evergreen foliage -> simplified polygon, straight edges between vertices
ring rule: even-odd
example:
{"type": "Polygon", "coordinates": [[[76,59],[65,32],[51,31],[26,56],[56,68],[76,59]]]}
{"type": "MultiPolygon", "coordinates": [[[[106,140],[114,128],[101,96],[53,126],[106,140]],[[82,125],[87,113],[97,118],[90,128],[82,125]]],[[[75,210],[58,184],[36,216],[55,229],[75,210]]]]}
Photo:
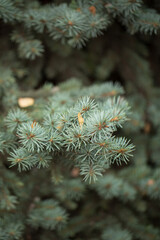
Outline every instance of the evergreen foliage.
{"type": "Polygon", "coordinates": [[[158,1],[140,0],[95,0],[49,1],[0,0],[0,27],[1,41],[0,50],[1,54],[0,61],[0,178],[0,240],[48,240],[52,239],[57,240],[85,239],[90,240],[159,240],[160,232],[159,223],[160,175],[159,152],[160,129],[159,120],[159,99],[160,95],[159,80],[159,36],[160,18],[158,1]]]}

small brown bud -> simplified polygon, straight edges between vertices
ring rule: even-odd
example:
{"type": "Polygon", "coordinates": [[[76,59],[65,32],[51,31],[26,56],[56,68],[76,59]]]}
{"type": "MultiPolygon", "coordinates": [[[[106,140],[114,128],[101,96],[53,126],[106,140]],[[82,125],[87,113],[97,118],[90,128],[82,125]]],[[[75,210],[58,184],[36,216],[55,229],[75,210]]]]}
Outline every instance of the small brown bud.
{"type": "Polygon", "coordinates": [[[96,8],[94,6],[90,6],[92,7],[89,7],[89,11],[94,15],[96,14],[96,8]]]}
{"type": "Polygon", "coordinates": [[[80,173],[79,168],[76,168],[76,167],[72,169],[71,174],[73,177],[78,177],[79,175],[79,171],[80,173]]]}
{"type": "Polygon", "coordinates": [[[145,133],[149,133],[151,130],[151,124],[147,122],[144,127],[144,131],[145,133]]]}
{"type": "Polygon", "coordinates": [[[153,179],[149,179],[147,182],[147,185],[150,186],[154,185],[155,181],[153,179]]]}

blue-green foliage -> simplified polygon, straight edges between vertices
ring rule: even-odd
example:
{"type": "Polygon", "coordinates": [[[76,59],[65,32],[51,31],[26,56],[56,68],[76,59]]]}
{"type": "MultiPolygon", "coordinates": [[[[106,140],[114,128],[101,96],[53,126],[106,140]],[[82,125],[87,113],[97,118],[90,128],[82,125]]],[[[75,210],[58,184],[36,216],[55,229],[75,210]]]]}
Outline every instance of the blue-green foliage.
{"type": "Polygon", "coordinates": [[[125,201],[130,200],[131,200],[135,199],[136,195],[136,191],[135,190],[132,186],[125,182],[121,179],[114,176],[115,175],[107,174],[106,176],[101,179],[100,179],[99,183],[94,186],[94,187],[100,196],[105,199],[110,199],[118,197],[119,198],[125,201]]]}
{"type": "MultiPolygon", "coordinates": [[[[78,88],[73,91],[64,91],[65,85],[63,82],[62,88],[46,101],[42,110],[41,105],[35,102],[35,106],[41,111],[40,115],[34,115],[34,106],[30,108],[26,111],[19,108],[15,108],[9,111],[3,124],[4,128],[1,132],[1,136],[0,140],[2,144],[1,150],[3,154],[8,153],[7,161],[9,167],[19,171],[20,174],[28,172],[23,181],[9,174],[9,170],[5,171],[6,176],[4,175],[0,184],[0,209],[4,211],[16,211],[17,207],[22,212],[23,206],[21,199],[26,202],[26,219],[24,220],[22,216],[15,216],[15,218],[21,219],[21,227],[18,223],[12,226],[14,234],[13,236],[9,226],[2,231],[2,238],[6,239],[10,239],[7,234],[10,234],[12,239],[19,239],[22,234],[25,227],[26,221],[33,229],[56,230],[58,235],[64,238],[72,235],[69,230],[64,230],[69,227],[68,210],[74,211],[77,207],[79,201],[83,201],[87,189],[101,194],[98,189],[100,185],[102,192],[103,186],[102,182],[92,187],[91,183],[99,180],[111,166],[114,162],[121,163],[127,163],[134,148],[125,138],[117,137],[115,133],[128,119],[127,114],[129,109],[127,101],[121,95],[123,91],[122,87],[118,84],[109,83],[100,85],[96,85],[86,88],[78,88]],[[48,182],[46,186],[46,180],[43,178],[45,170],[48,175],[48,182]],[[33,194],[32,202],[27,202],[33,194]],[[40,200],[39,194],[45,198],[40,200]],[[86,181],[86,185],[82,180],[82,177],[86,181]],[[50,191],[50,198],[46,197],[50,191]],[[4,184],[6,178],[8,185],[4,184]],[[16,181],[12,183],[12,178],[16,181]],[[8,141],[4,140],[8,137],[8,141]]],[[[111,192],[110,198],[116,197],[124,201],[133,200],[135,195],[135,191],[130,189],[127,183],[122,187],[123,181],[121,180],[118,185],[118,189],[116,195],[111,192]]],[[[114,178],[113,189],[116,188],[116,181],[114,178]]],[[[106,199],[105,194],[101,198],[106,199]]],[[[66,85],[71,84],[68,81],[66,85]]],[[[71,232],[75,232],[72,228],[71,232]]]]}
{"type": "MultiPolygon", "coordinates": [[[[122,125],[127,119],[128,103],[121,97],[115,97],[109,98],[103,101],[96,101],[87,97],[82,97],[74,104],[75,99],[70,95],[67,94],[65,100],[65,92],[63,95],[63,99],[58,99],[61,93],[57,93],[49,101],[54,103],[54,97],[56,100],[57,108],[52,112],[47,114],[41,122],[41,124],[37,122],[28,120],[29,118],[25,112],[18,109],[8,113],[6,120],[6,124],[11,132],[12,129],[14,135],[17,136],[17,141],[21,144],[19,148],[10,153],[9,161],[11,162],[11,166],[18,166],[19,171],[30,169],[35,166],[39,167],[48,167],[49,162],[54,162],[54,158],[61,152],[67,152],[74,155],[75,161],[74,165],[80,168],[80,174],[84,176],[84,179],[89,181],[96,180],[98,176],[102,176],[102,172],[115,162],[119,164],[126,163],[132,155],[133,147],[126,138],[119,138],[114,135],[118,127],[122,127],[122,125]]],[[[108,83],[103,86],[108,93],[108,83]]],[[[102,90],[97,87],[97,92],[102,90]]],[[[82,94],[79,91],[79,96],[82,94]]],[[[100,96],[103,93],[99,92],[100,96]]],[[[71,161],[69,156],[68,161],[71,161]]]]}
{"type": "Polygon", "coordinates": [[[160,236],[159,223],[160,175],[159,150],[160,131],[159,122],[160,117],[159,110],[160,106],[159,101],[160,92],[158,86],[159,67],[155,63],[159,61],[158,37],[152,37],[146,35],[159,34],[159,16],[158,1],[126,0],[90,0],[54,1],[20,0],[0,0],[0,30],[1,34],[0,57],[0,215],[0,240],[62,240],[98,240],[159,240],[160,236]],[[18,100],[23,97],[34,97],[34,104],[24,110],[18,107],[18,100]],[[37,90],[44,80],[54,81],[65,80],[72,75],[70,80],[54,87],[50,82],[37,90]],[[121,84],[109,82],[101,84],[96,81],[105,82],[109,79],[120,80],[125,87],[125,93],[121,84]],[[87,86],[93,81],[97,82],[89,87],[82,87],[84,82],[87,86]],[[85,45],[91,39],[84,50],[75,49],[85,45]],[[152,61],[152,69],[149,67],[152,61]],[[104,37],[100,37],[104,33],[104,37]]]}
{"type": "Polygon", "coordinates": [[[64,209],[58,205],[58,202],[51,200],[53,199],[49,199],[42,202],[38,202],[33,210],[32,209],[29,215],[29,219],[28,222],[30,223],[36,228],[40,226],[43,228],[52,230],[56,228],[57,227],[60,229],[65,223],[67,219],[67,215],[64,209]]]}
{"type": "Polygon", "coordinates": [[[6,239],[7,240],[16,239],[20,239],[22,235],[24,229],[23,225],[20,221],[16,221],[16,223],[14,218],[11,214],[10,216],[2,218],[0,221],[0,240],[6,239]],[[10,223],[7,222],[10,221],[10,223]]]}
{"type": "Polygon", "coordinates": [[[12,40],[18,44],[18,52],[20,57],[30,59],[32,60],[41,55],[44,50],[43,44],[40,39],[35,39],[34,34],[32,34],[30,30],[34,30],[41,35],[45,32],[54,40],[61,40],[62,43],[67,43],[74,47],[83,47],[88,39],[96,37],[105,31],[114,20],[117,17],[121,22],[131,33],[135,33],[139,31],[143,33],[157,33],[160,27],[159,20],[159,14],[154,10],[145,7],[142,0],[131,1],[127,0],[110,0],[108,1],[104,0],[100,2],[98,1],[90,1],[90,2],[81,0],[77,1],[73,1],[69,4],[63,3],[59,5],[52,4],[40,5],[39,2],[21,1],[0,0],[0,16],[4,22],[8,22],[16,24],[20,21],[23,26],[12,32],[12,40]]]}
{"type": "Polygon", "coordinates": [[[132,235],[127,231],[122,229],[118,226],[115,225],[115,226],[110,227],[104,231],[103,236],[102,234],[102,239],[104,240],[109,239],[107,240],[114,238],[116,240],[120,240],[124,239],[128,240],[132,240],[132,235]]]}

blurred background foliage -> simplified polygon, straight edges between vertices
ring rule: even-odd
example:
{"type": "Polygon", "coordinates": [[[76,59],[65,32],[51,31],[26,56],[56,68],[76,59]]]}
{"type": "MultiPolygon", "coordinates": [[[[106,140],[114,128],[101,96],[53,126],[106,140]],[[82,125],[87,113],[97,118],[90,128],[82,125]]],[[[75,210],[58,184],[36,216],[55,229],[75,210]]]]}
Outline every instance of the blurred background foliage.
{"type": "MultiPolygon", "coordinates": [[[[0,224],[0,240],[15,238],[6,234],[15,227],[17,239],[21,239],[21,233],[24,227],[20,222],[26,222],[25,216],[30,217],[27,223],[33,226],[34,219],[39,219],[34,227],[39,227],[39,231],[28,228],[25,229],[27,240],[31,239],[32,234],[38,239],[52,239],[53,235],[48,229],[54,229],[56,223],[49,222],[49,226],[42,221],[44,217],[51,212],[47,210],[44,215],[43,210],[48,204],[64,215],[64,221],[67,221],[67,215],[52,198],[56,198],[72,217],[65,228],[59,233],[54,233],[54,239],[96,239],[101,235],[100,239],[109,240],[117,239],[134,240],[159,240],[159,226],[160,172],[160,71],[159,65],[160,61],[159,28],[156,34],[145,34],[141,30],[132,35],[117,16],[108,27],[103,30],[103,35],[92,38],[80,49],[71,46],[52,39],[45,32],[42,34],[34,29],[30,32],[25,31],[23,24],[15,24],[11,21],[0,21],[0,34],[1,38],[0,51],[0,94],[1,98],[0,107],[2,111],[0,127],[3,127],[3,118],[11,107],[17,107],[19,97],[31,97],[37,100],[31,111],[31,116],[41,118],[41,111],[44,107],[44,99],[58,91],[77,89],[94,84],[107,83],[108,81],[119,82],[125,90],[125,95],[131,107],[130,120],[120,132],[132,141],[136,148],[134,156],[127,166],[113,166],[99,182],[93,186],[84,185],[80,180],[78,169],[73,169],[70,173],[70,178],[65,182],[60,170],[54,171],[54,169],[40,170],[35,169],[30,173],[24,174],[23,181],[15,170],[8,170],[8,162],[3,165],[1,173],[5,167],[5,175],[9,180],[9,186],[12,190],[6,193],[12,193],[14,188],[14,194],[25,202],[18,208],[25,213],[24,217],[18,214],[14,216],[14,203],[16,206],[16,198],[11,194],[10,198],[13,205],[3,220],[0,224]],[[7,223],[14,221],[20,219],[16,226],[7,223]],[[25,212],[25,206],[31,210],[29,214],[25,212]],[[13,187],[11,179],[16,180],[13,187]],[[28,41],[33,44],[31,50],[28,41]],[[35,184],[28,185],[31,180],[35,184]],[[36,53],[34,49],[39,49],[36,53]],[[31,197],[31,202],[27,195],[31,197]],[[41,186],[38,185],[41,180],[41,186]],[[26,188],[22,189],[24,184],[26,188]]],[[[52,1],[27,1],[28,8],[53,3],[58,4],[71,1],[52,1]]],[[[159,16],[160,10],[160,1],[144,0],[145,7],[155,10],[159,16]]],[[[23,1],[15,0],[19,7],[23,7],[23,1]]],[[[0,181],[0,188],[5,182],[0,181]]],[[[4,144],[3,137],[0,142],[4,144]]],[[[57,217],[56,210],[53,214],[57,217]]],[[[72,7],[76,1],[72,1],[72,7]]],[[[3,209],[0,213],[3,215],[3,209]]]]}

